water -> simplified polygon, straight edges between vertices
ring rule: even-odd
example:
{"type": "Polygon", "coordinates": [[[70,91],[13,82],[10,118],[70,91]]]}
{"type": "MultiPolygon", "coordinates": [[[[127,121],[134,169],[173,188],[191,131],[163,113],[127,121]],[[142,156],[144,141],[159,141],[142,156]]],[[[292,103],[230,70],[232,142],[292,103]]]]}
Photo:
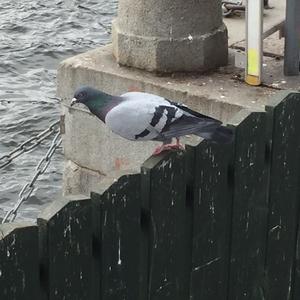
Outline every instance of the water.
{"type": "MultiPolygon", "coordinates": [[[[116,12],[117,0],[68,0],[58,1],[30,0],[1,0],[0,7],[0,154],[9,152],[20,143],[44,129],[59,118],[59,101],[55,98],[56,84],[56,72],[59,62],[66,58],[107,43],[110,38],[109,32],[111,21],[116,12]]],[[[36,150],[21,157],[4,169],[0,169],[0,218],[4,216],[5,212],[13,206],[21,189],[30,179],[37,163],[45,153],[51,140],[47,140],[36,150]]],[[[47,172],[37,182],[37,189],[26,203],[21,207],[18,219],[32,219],[36,217],[44,205],[54,200],[61,192],[63,161],[62,149],[58,149],[47,172]]]]}

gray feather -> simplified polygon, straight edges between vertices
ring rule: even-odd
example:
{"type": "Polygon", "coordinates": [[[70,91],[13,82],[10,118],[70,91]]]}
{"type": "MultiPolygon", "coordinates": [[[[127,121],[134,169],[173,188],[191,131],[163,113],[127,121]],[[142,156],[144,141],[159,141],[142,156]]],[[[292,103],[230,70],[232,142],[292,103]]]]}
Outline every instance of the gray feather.
{"type": "Polygon", "coordinates": [[[157,139],[158,140],[162,140],[167,139],[173,137],[178,137],[190,134],[195,134],[204,137],[202,134],[215,131],[220,125],[220,121],[212,119],[200,118],[195,117],[184,114],[184,115],[172,123],[166,128],[161,133],[157,139]]]}

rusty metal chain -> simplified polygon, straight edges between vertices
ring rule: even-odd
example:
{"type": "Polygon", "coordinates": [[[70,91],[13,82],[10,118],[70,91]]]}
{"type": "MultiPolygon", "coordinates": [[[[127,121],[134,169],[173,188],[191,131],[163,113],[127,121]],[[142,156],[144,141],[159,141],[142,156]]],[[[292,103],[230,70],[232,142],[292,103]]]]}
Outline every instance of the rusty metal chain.
{"type": "Polygon", "coordinates": [[[16,217],[19,208],[22,204],[24,202],[28,200],[35,188],[35,184],[40,175],[44,174],[48,167],[50,163],[52,157],[55,152],[55,151],[61,144],[62,140],[60,136],[60,132],[57,132],[51,143],[51,144],[47,152],[44,157],[40,160],[36,167],[36,170],[29,183],[26,184],[22,189],[18,196],[18,199],[16,203],[12,209],[7,212],[3,220],[2,219],[2,224],[6,222],[13,222],[16,217]]]}
{"type": "Polygon", "coordinates": [[[4,168],[6,166],[12,162],[14,160],[23,154],[32,150],[35,148],[43,141],[53,134],[59,131],[59,125],[60,121],[55,121],[57,122],[52,123],[49,127],[37,135],[28,139],[13,150],[10,152],[1,156],[0,157],[0,169],[4,168]]]}

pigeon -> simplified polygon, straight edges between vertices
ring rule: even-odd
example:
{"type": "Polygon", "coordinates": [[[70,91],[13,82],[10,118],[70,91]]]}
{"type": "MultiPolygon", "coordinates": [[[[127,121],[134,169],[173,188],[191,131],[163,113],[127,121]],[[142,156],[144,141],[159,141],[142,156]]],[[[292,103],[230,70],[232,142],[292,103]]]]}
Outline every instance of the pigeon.
{"type": "Polygon", "coordinates": [[[126,139],[133,141],[159,141],[163,144],[156,148],[153,155],[158,155],[163,151],[175,149],[183,150],[184,146],[180,143],[179,138],[183,136],[193,134],[217,143],[230,143],[233,139],[233,133],[231,129],[223,126],[221,121],[192,110],[183,104],[172,101],[158,95],[142,92],[128,92],[118,96],[114,96],[88,86],[84,86],[77,89],[71,102],[70,106],[80,103],[85,105],[91,112],[103,122],[116,134],[126,139]],[[172,143],[174,137],[177,143],[172,143]]]}

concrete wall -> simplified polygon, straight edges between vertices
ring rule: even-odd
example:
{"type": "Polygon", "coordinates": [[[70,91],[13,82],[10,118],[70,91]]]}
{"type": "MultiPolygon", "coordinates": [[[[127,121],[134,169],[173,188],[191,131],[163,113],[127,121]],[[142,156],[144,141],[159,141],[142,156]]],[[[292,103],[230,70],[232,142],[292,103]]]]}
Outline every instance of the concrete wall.
{"type": "MultiPolygon", "coordinates": [[[[71,58],[63,62],[58,71],[58,94],[62,99],[62,113],[65,124],[63,138],[65,160],[64,193],[69,194],[79,193],[86,194],[96,189],[98,181],[111,172],[118,170],[138,170],[142,162],[149,157],[158,143],[150,142],[131,142],[113,134],[106,126],[83,107],[69,107],[70,102],[77,87],[88,84],[112,94],[120,94],[132,89],[150,92],[164,96],[170,99],[182,101],[197,110],[225,120],[242,108],[234,103],[229,105],[209,97],[209,94],[200,94],[195,92],[195,86],[184,84],[176,84],[174,79],[167,77],[160,78],[143,71],[120,67],[116,63],[112,57],[111,46],[107,46],[71,58]]],[[[187,138],[190,143],[196,142],[194,138],[187,138]]]]}

